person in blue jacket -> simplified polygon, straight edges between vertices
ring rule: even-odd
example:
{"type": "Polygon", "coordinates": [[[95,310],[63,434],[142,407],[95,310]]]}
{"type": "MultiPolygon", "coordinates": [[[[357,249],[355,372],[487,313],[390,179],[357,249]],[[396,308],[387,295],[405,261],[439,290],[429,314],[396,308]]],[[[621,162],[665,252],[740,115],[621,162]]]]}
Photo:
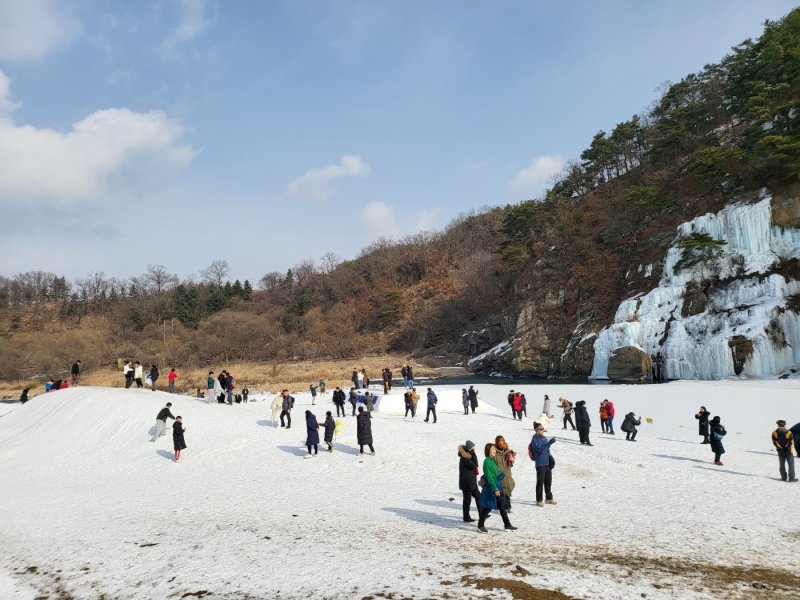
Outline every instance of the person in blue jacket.
{"type": "Polygon", "coordinates": [[[556,441],[556,437],[552,437],[548,440],[544,435],[545,429],[542,424],[535,422],[534,427],[535,433],[531,441],[531,447],[536,469],[537,476],[536,487],[536,506],[543,507],[545,503],[556,505],[551,489],[552,479],[552,471],[554,464],[550,452],[550,446],[556,441]],[[545,500],[543,503],[543,491],[545,500]]]}
{"type": "Polygon", "coordinates": [[[433,423],[437,423],[436,406],[437,402],[438,404],[438,399],[434,391],[430,387],[427,390],[427,412],[425,422],[429,422],[431,414],[433,415],[433,423]]]}

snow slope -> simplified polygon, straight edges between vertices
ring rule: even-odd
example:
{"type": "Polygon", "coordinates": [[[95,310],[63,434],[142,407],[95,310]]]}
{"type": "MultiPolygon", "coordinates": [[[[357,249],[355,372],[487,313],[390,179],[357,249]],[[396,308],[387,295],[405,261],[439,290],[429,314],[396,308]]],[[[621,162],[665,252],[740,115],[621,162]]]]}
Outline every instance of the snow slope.
{"type": "Polygon", "coordinates": [[[372,424],[377,456],[357,456],[354,418],[347,416],[335,452],[305,460],[303,410],[312,409],[320,420],[333,407],[328,394],[311,407],[309,394],[298,394],[292,430],[271,427],[268,396],[244,406],[208,405],[194,398],[149,391],[79,387],[40,396],[0,417],[0,597],[30,600],[38,596],[73,598],[363,598],[368,597],[459,598],[510,598],[512,593],[492,587],[511,585],[560,591],[574,598],[788,598],[800,595],[800,559],[793,550],[800,536],[797,508],[800,485],[777,481],[777,459],[768,439],[776,418],[800,421],[799,381],[676,382],[655,386],[520,386],[529,398],[529,416],[537,414],[543,393],[588,401],[593,422],[592,448],[579,446],[576,433],[556,428],[554,491],[558,506],[534,506],[535,471],[524,451],[531,437],[531,419],[512,421],[504,401],[508,385],[480,385],[480,414],[463,416],[459,386],[439,386],[439,423],[424,423],[424,398],[416,420],[403,420],[401,389],[385,396],[372,424]],[[502,532],[499,515],[488,520],[488,536],[462,521],[456,446],[471,438],[479,448],[501,433],[519,454],[511,518],[519,531],[502,532]],[[618,427],[628,410],[653,419],[653,426],[642,425],[638,444],[598,433],[597,406],[605,396],[616,401],[618,427]],[[699,445],[693,414],[703,403],[727,425],[725,467],[713,467],[709,447],[699,445]],[[184,418],[187,446],[180,463],[173,463],[170,434],[155,443],[148,442],[156,413],[169,399],[184,418]]]}

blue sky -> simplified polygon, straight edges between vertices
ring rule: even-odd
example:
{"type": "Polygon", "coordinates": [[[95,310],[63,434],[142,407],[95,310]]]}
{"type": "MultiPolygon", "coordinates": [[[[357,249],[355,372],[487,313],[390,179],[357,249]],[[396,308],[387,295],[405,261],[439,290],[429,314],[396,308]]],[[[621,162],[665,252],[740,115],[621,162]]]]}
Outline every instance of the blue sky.
{"type": "Polygon", "coordinates": [[[783,17],[795,3],[777,0],[490,2],[473,0],[313,1],[166,0],[129,2],[106,0],[0,0],[0,204],[5,216],[0,245],[0,275],[32,270],[53,271],[73,279],[97,272],[121,278],[142,273],[150,263],[188,278],[217,259],[229,261],[232,277],[253,280],[331,252],[346,260],[381,236],[398,240],[422,230],[441,229],[461,213],[538,197],[566,160],[576,159],[599,129],[608,130],[646,108],[658,97],[658,87],[721,59],[733,45],[761,33],[763,20],[783,17]]]}

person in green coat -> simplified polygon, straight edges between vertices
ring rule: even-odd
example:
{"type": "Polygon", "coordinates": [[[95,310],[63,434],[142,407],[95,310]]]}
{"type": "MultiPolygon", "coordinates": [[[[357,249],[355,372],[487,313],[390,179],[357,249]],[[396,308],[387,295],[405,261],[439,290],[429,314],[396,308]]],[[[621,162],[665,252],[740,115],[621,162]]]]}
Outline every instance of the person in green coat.
{"type": "MultiPolygon", "coordinates": [[[[501,487],[497,482],[500,471],[494,459],[497,451],[495,444],[488,442],[485,446],[483,468],[486,485],[494,495],[496,506],[500,512],[504,525],[505,529],[510,530],[518,529],[511,524],[505,506],[505,501],[501,487]]],[[[491,507],[487,507],[482,504],[479,516],[478,530],[483,533],[487,533],[485,526],[485,521],[492,509],[491,507]]]]}

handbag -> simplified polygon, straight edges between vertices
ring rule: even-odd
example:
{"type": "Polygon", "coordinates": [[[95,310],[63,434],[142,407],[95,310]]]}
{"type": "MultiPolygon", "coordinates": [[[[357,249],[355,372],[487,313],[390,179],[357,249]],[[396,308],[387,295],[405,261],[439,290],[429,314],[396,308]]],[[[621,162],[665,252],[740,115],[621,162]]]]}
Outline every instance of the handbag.
{"type": "Polygon", "coordinates": [[[556,463],[554,458],[551,453],[549,460],[549,467],[551,470],[554,469],[556,463]]]}

